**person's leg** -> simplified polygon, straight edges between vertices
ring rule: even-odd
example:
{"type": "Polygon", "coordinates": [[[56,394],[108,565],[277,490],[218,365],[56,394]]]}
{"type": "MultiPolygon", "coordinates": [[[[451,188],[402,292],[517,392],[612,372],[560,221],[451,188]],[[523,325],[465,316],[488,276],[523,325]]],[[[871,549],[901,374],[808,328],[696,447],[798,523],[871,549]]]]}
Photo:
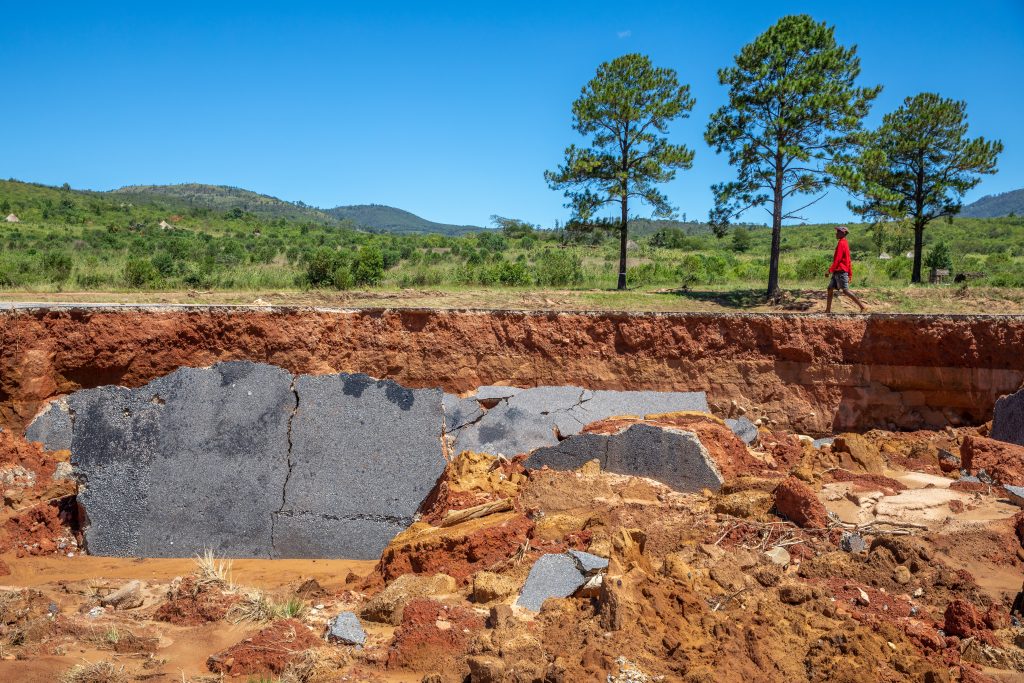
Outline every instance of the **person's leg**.
{"type": "Polygon", "coordinates": [[[843,294],[855,302],[858,306],[861,312],[865,312],[866,308],[862,301],[857,297],[848,289],[842,291],[843,294]]]}
{"type": "Polygon", "coordinates": [[[830,286],[827,291],[827,295],[826,314],[831,313],[831,309],[832,305],[834,289],[830,286]]]}

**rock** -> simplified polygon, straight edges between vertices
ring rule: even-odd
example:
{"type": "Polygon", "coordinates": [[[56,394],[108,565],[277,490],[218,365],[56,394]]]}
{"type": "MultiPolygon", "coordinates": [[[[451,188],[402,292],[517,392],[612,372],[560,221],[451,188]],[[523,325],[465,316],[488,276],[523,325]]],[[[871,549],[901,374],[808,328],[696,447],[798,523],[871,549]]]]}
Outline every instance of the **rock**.
{"type": "Polygon", "coordinates": [[[518,588],[517,582],[511,577],[490,572],[482,571],[474,575],[473,580],[472,597],[474,602],[481,603],[486,603],[503,600],[515,593],[518,588]]]}
{"type": "Polygon", "coordinates": [[[74,480],[74,470],[70,462],[65,461],[61,461],[56,464],[55,472],[52,476],[52,480],[57,481],[74,480]]]}
{"type": "Polygon", "coordinates": [[[775,508],[782,515],[799,526],[805,528],[825,528],[828,522],[827,511],[824,505],[807,485],[794,477],[790,477],[777,486],[774,493],[775,508]]]}
{"type": "Polygon", "coordinates": [[[647,477],[665,484],[678,491],[692,492],[704,489],[718,490],[723,481],[719,468],[694,432],[654,426],[643,423],[634,423],[615,434],[599,434],[585,433],[566,439],[555,446],[534,450],[524,463],[527,468],[538,469],[545,466],[560,470],[575,470],[596,456],[600,460],[602,470],[622,474],[647,477]]]}
{"type": "Polygon", "coordinates": [[[843,531],[840,540],[840,548],[844,551],[849,553],[858,554],[864,551],[866,547],[866,543],[863,537],[859,533],[843,531]]]}
{"type": "Polygon", "coordinates": [[[757,440],[759,434],[758,429],[747,417],[743,416],[736,419],[726,419],[725,423],[745,444],[749,445],[753,443],[757,440]]]}
{"type": "Polygon", "coordinates": [[[909,583],[911,579],[911,573],[908,567],[903,565],[898,565],[895,569],[893,578],[899,585],[905,585],[909,583]]]}
{"type": "Polygon", "coordinates": [[[839,466],[852,471],[859,471],[882,474],[884,470],[884,463],[877,447],[860,434],[842,434],[835,438],[832,447],[832,453],[839,455],[839,466]]]}
{"type": "Polygon", "coordinates": [[[944,613],[944,629],[946,634],[966,638],[979,635],[987,629],[983,617],[973,605],[965,600],[957,598],[949,603],[944,613]]]}
{"type": "Polygon", "coordinates": [[[502,683],[505,673],[505,664],[501,659],[491,656],[472,656],[467,659],[467,663],[470,673],[469,679],[470,683],[502,683]]]}
{"type": "Polygon", "coordinates": [[[326,637],[331,641],[354,645],[362,646],[365,642],[366,638],[366,634],[357,616],[352,611],[346,611],[339,614],[328,624],[326,637]]]}
{"type": "Polygon", "coordinates": [[[578,570],[585,575],[591,575],[601,570],[607,569],[609,563],[608,559],[589,553],[571,549],[566,552],[575,560],[578,570]]]}
{"type": "Polygon", "coordinates": [[[420,597],[437,596],[455,593],[458,587],[454,577],[439,573],[432,575],[403,574],[396,579],[364,605],[360,613],[363,618],[369,621],[398,625],[402,619],[404,607],[408,601],[420,597]]]}
{"type": "Polygon", "coordinates": [[[1015,486],[1007,485],[1003,487],[1010,502],[1020,507],[1024,508],[1024,487],[1020,486],[1015,486]]]}
{"type": "Polygon", "coordinates": [[[809,586],[802,584],[788,584],[779,588],[779,600],[786,604],[799,605],[813,598],[813,591],[809,586]]]}
{"type": "Polygon", "coordinates": [[[142,582],[138,580],[132,580],[117,590],[102,598],[100,602],[102,606],[109,606],[119,610],[132,609],[141,606],[143,602],[142,590],[143,586],[142,582]]]}
{"type": "Polygon", "coordinates": [[[984,437],[967,435],[962,442],[960,454],[963,468],[983,480],[979,471],[983,470],[995,481],[1003,485],[1024,486],[1024,446],[984,437]]]}
{"type": "Polygon", "coordinates": [[[24,438],[28,441],[41,443],[44,449],[48,451],[70,450],[72,437],[72,422],[66,398],[60,398],[48,403],[44,409],[39,412],[26,429],[24,438]]]}
{"type": "Polygon", "coordinates": [[[457,430],[454,436],[454,452],[471,451],[511,456],[558,444],[559,439],[579,434],[587,424],[616,415],[642,415],[686,410],[709,411],[706,396],[703,392],[598,391],[568,386],[546,386],[516,391],[506,396],[509,388],[481,387],[476,396],[476,400],[501,400],[477,421],[457,430]]]}
{"type": "Polygon", "coordinates": [[[835,439],[834,437],[826,437],[824,438],[814,439],[812,442],[813,447],[816,449],[820,449],[824,446],[830,446],[834,443],[835,439]]]}
{"type": "Polygon", "coordinates": [[[1003,396],[996,401],[990,437],[997,440],[1015,444],[1019,446],[1024,446],[1024,388],[1013,394],[1003,396]]]}
{"type": "Polygon", "coordinates": [[[550,598],[564,598],[571,595],[584,584],[585,578],[578,568],[575,560],[567,554],[545,554],[540,557],[531,568],[525,584],[515,604],[531,611],[539,611],[544,601],[550,598]]]}
{"type": "Polygon", "coordinates": [[[783,546],[775,546],[764,553],[764,556],[773,563],[784,568],[790,565],[791,559],[790,553],[783,546]]]}
{"type": "Polygon", "coordinates": [[[662,566],[662,573],[667,576],[675,580],[692,587],[694,583],[699,577],[701,572],[690,565],[685,554],[677,552],[667,555],[662,566]]]}
{"type": "Polygon", "coordinates": [[[461,399],[457,396],[449,394],[444,394],[442,402],[445,420],[445,431],[450,432],[461,428],[478,420],[485,413],[479,402],[472,398],[461,399]]]}
{"type": "MultiPolygon", "coordinates": [[[[728,494],[715,499],[714,509],[716,513],[729,515],[746,519],[758,519],[768,514],[773,504],[773,498],[771,493],[755,490],[747,490],[728,494]]],[[[772,483],[773,489],[776,484],[772,483]]]]}
{"type": "Polygon", "coordinates": [[[944,449],[938,449],[939,464],[941,471],[948,473],[955,472],[961,469],[961,461],[958,456],[944,449]]]}
{"type": "Polygon", "coordinates": [[[858,587],[858,594],[856,598],[857,604],[864,606],[868,606],[870,603],[870,598],[868,594],[862,589],[858,587]]]}
{"type": "Polygon", "coordinates": [[[971,499],[971,495],[962,492],[948,489],[928,488],[930,489],[909,489],[892,496],[885,496],[879,500],[874,509],[875,521],[893,524],[907,524],[927,526],[941,522],[951,515],[951,503],[967,506],[971,499]]]}

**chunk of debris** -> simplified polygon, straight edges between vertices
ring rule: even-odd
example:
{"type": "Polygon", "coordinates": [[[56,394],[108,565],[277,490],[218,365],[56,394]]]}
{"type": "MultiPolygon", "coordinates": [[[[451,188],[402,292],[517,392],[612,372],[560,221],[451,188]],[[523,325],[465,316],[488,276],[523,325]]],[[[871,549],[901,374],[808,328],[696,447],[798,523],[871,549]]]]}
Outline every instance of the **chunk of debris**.
{"type": "Polygon", "coordinates": [[[457,584],[454,578],[445,574],[421,575],[409,573],[401,575],[370,600],[361,610],[361,616],[369,621],[397,625],[401,622],[404,606],[414,598],[452,594],[457,590],[457,584]]]}
{"type": "Polygon", "coordinates": [[[751,420],[744,416],[734,419],[726,419],[725,423],[745,444],[749,445],[753,443],[757,440],[759,434],[758,429],[751,420]]]}
{"type": "Polygon", "coordinates": [[[1003,396],[996,401],[994,409],[994,415],[990,435],[993,439],[1024,446],[1024,387],[1013,394],[1003,396]]]}
{"type": "Polygon", "coordinates": [[[1024,507],[1024,487],[1018,486],[1007,485],[1003,487],[1006,492],[1008,498],[1011,502],[1019,507],[1024,507]]]}
{"type": "Polygon", "coordinates": [[[532,566],[526,581],[515,604],[531,611],[539,611],[544,601],[550,598],[565,598],[576,592],[585,582],[585,576],[579,569],[576,560],[567,553],[542,555],[532,566]]]}
{"type": "Polygon", "coordinates": [[[102,606],[108,606],[121,610],[132,609],[141,606],[143,602],[142,590],[143,586],[142,582],[138,580],[131,580],[119,589],[103,597],[100,602],[102,606]]]}
{"type": "Polygon", "coordinates": [[[566,552],[575,560],[580,572],[588,576],[607,568],[610,560],[587,552],[571,549],[566,552]]]}
{"type": "Polygon", "coordinates": [[[1004,485],[1024,486],[1024,446],[991,438],[967,435],[962,442],[960,454],[963,468],[969,472],[976,474],[981,478],[980,470],[984,470],[993,480],[1004,485]]]}
{"type": "Polygon", "coordinates": [[[827,510],[812,489],[804,483],[794,477],[790,477],[777,486],[774,492],[775,509],[782,515],[799,526],[805,528],[823,528],[827,526],[828,520],[827,510]]]}
{"type": "Polygon", "coordinates": [[[353,645],[362,646],[366,640],[366,634],[357,616],[352,611],[346,611],[338,614],[333,620],[329,622],[326,635],[328,640],[353,645]]]}
{"type": "Polygon", "coordinates": [[[859,533],[843,531],[840,540],[840,548],[847,553],[858,554],[864,551],[866,547],[866,543],[863,537],[859,533]]]}
{"type": "Polygon", "coordinates": [[[763,553],[765,557],[774,564],[784,568],[788,566],[791,562],[791,555],[785,547],[781,546],[776,546],[763,553]]]}
{"type": "Polygon", "coordinates": [[[48,403],[35,417],[25,430],[25,440],[40,443],[46,451],[71,450],[72,424],[66,397],[62,397],[48,403]]]}
{"type": "Polygon", "coordinates": [[[834,437],[825,437],[812,440],[812,444],[815,449],[820,449],[824,446],[830,446],[834,443],[835,439],[834,437]]]}

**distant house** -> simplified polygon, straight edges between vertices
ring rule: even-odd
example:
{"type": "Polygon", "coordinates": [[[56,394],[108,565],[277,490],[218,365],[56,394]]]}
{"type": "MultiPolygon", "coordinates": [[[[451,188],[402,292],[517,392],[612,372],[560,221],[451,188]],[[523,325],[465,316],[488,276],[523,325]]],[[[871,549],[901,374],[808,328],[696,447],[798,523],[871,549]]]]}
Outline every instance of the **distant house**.
{"type": "Polygon", "coordinates": [[[881,260],[891,260],[892,256],[885,252],[883,252],[879,254],[878,259],[881,260]]]}
{"type": "Polygon", "coordinates": [[[20,220],[13,212],[6,217],[6,222],[11,223],[16,223],[20,222],[20,220]]]}

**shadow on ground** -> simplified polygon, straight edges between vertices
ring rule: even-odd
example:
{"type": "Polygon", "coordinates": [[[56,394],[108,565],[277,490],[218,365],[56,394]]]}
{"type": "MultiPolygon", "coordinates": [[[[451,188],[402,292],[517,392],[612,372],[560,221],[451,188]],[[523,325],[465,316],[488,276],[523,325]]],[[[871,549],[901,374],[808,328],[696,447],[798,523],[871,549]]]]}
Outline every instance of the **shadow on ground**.
{"type": "Polygon", "coordinates": [[[665,292],[691,301],[717,305],[724,308],[739,309],[752,309],[762,307],[778,310],[805,311],[812,309],[818,300],[823,299],[823,295],[819,292],[806,290],[783,290],[780,300],[776,303],[769,303],[762,288],[756,289],[743,289],[724,291],[682,289],[670,290],[665,292]]]}

